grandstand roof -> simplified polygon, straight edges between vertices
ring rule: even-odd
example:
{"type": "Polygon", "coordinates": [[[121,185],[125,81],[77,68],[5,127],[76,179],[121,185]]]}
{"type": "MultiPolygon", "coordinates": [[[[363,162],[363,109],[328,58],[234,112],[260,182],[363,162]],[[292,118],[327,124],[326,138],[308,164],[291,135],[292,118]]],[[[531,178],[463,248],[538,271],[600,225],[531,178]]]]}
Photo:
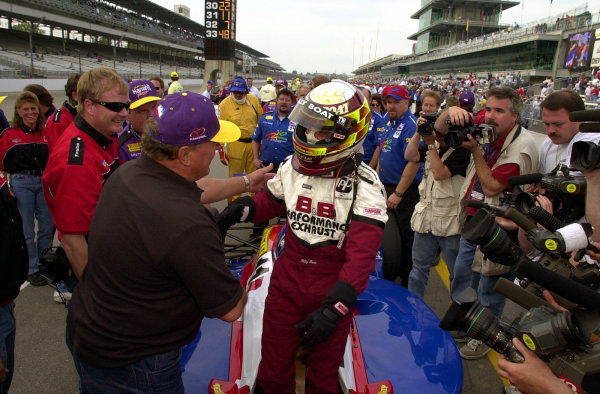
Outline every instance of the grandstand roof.
{"type": "Polygon", "coordinates": [[[181,28],[196,32],[204,36],[205,34],[205,27],[202,25],[188,18],[173,11],[156,4],[150,1],[144,0],[109,0],[109,2],[120,6],[146,15],[153,18],[181,28]]]}
{"type": "MultiPolygon", "coordinates": [[[[173,11],[156,4],[151,1],[145,0],[109,0],[109,2],[134,11],[144,14],[148,16],[167,23],[171,25],[186,29],[200,34],[205,37],[205,26],[173,11]]],[[[236,49],[245,52],[250,55],[263,58],[268,56],[236,40],[236,49]]],[[[200,1],[197,5],[204,6],[200,1]]]]}

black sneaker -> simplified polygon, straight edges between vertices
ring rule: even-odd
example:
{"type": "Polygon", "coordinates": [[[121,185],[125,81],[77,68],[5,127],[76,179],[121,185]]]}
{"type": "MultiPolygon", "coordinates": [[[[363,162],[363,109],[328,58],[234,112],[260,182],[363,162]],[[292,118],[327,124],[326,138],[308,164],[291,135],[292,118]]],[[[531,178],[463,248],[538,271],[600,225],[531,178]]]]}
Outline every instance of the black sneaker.
{"type": "Polygon", "coordinates": [[[35,272],[35,273],[28,275],[27,280],[32,286],[43,286],[47,284],[47,280],[38,272],[35,272]]]}

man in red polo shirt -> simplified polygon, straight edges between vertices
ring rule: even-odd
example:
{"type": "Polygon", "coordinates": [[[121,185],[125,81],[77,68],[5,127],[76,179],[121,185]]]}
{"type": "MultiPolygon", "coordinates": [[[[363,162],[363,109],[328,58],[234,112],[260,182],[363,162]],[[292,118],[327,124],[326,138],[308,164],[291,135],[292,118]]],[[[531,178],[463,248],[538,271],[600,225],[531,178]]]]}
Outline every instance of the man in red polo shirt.
{"type": "Polygon", "coordinates": [[[104,183],[119,165],[116,137],[129,113],[128,86],[115,70],[101,67],[89,71],[81,75],[77,88],[78,112],[72,124],[68,126],[58,140],[50,156],[43,178],[44,194],[60,237],[64,251],[77,278],[81,276],[88,259],[87,237],[92,217],[104,183]]]}

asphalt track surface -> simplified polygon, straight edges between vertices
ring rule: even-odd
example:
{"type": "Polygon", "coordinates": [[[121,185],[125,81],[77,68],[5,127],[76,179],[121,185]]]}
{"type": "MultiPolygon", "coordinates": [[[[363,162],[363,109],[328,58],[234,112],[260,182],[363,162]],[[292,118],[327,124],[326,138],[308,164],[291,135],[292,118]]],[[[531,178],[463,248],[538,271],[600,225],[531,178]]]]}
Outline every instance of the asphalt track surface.
{"type": "MultiPolygon", "coordinates": [[[[26,281],[20,294],[15,301],[16,305],[15,312],[17,324],[15,359],[15,371],[10,391],[11,394],[45,393],[49,394],[78,393],[78,377],[73,365],[71,356],[65,344],[65,331],[67,310],[63,305],[55,302],[52,297],[53,289],[47,286],[39,287],[29,286],[26,281]]],[[[495,371],[498,355],[492,350],[487,356],[479,360],[463,360],[463,393],[502,393],[504,384],[495,371]]],[[[447,288],[448,276],[443,260],[431,273],[429,283],[426,292],[425,301],[438,316],[442,317],[451,302],[447,288]]],[[[219,178],[227,176],[227,168],[219,162],[217,155],[212,163],[210,176],[219,178]]],[[[0,105],[9,120],[12,118],[16,94],[10,94],[0,105]]],[[[511,320],[523,310],[508,300],[504,315],[511,320]]],[[[55,98],[55,106],[60,106],[65,97],[63,91],[51,91],[55,98]]],[[[225,202],[213,205],[220,210],[225,206],[225,202]]],[[[193,91],[200,92],[200,87],[191,87],[193,91]]]]}

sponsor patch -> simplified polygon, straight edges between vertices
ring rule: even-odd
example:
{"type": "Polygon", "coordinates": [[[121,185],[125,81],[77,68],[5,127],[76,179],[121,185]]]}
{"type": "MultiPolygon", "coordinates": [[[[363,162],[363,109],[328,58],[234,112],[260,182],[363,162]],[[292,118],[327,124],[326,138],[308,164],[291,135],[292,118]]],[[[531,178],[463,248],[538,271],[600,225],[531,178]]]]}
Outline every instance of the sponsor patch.
{"type": "Polygon", "coordinates": [[[363,213],[371,215],[381,215],[381,210],[376,208],[364,208],[363,211],[363,213]]]}
{"type": "Polygon", "coordinates": [[[128,147],[129,152],[137,152],[141,150],[141,146],[140,143],[131,143],[133,144],[129,144],[128,147]]]}
{"type": "Polygon", "coordinates": [[[349,311],[348,307],[340,301],[338,301],[334,306],[334,307],[340,314],[345,315],[349,312],[349,311]]]}
{"type": "Polygon", "coordinates": [[[76,137],[71,140],[68,161],[68,165],[83,165],[84,147],[84,142],[80,137],[76,137]]]}
{"type": "Polygon", "coordinates": [[[312,186],[307,184],[304,184],[303,183],[302,188],[310,190],[312,189],[312,186]]]}

